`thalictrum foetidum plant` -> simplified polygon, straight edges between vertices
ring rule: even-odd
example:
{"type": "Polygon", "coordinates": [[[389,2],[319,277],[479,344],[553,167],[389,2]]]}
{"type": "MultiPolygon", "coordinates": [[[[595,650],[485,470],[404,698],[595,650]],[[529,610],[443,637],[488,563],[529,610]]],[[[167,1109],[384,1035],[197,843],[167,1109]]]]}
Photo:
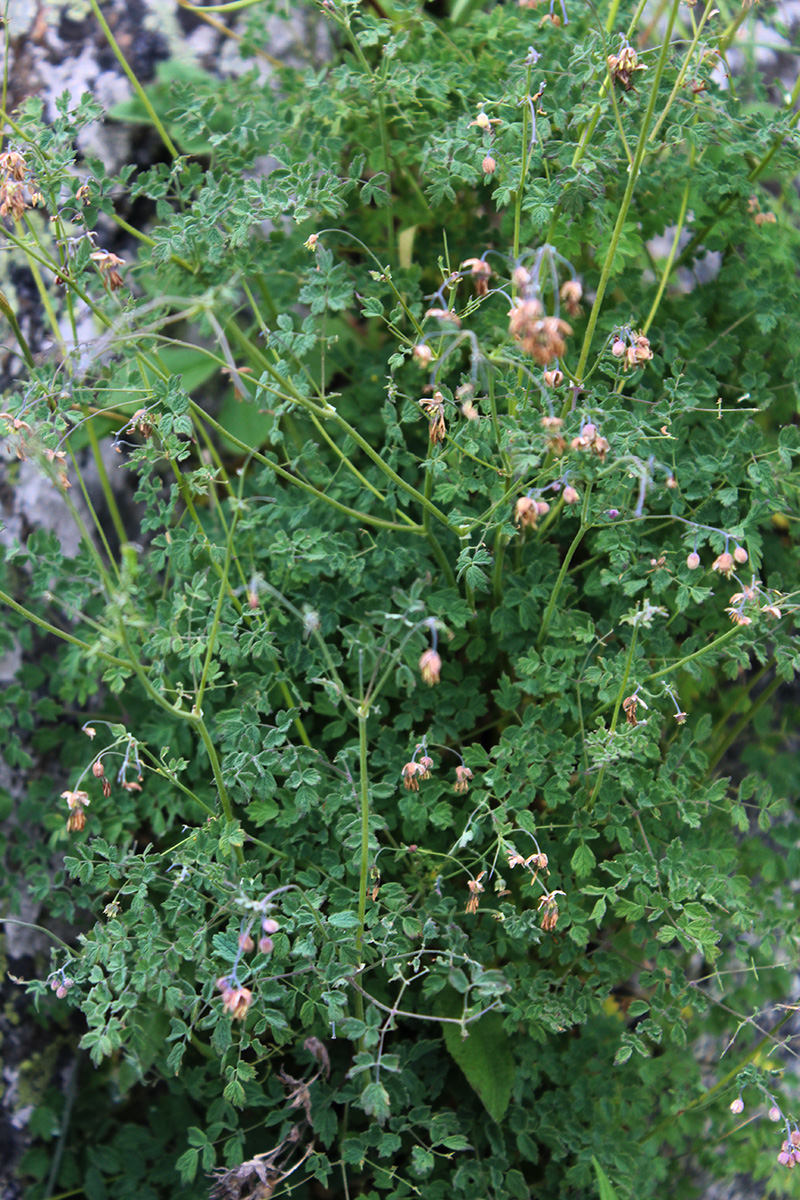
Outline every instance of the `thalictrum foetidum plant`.
{"type": "MultiPolygon", "coordinates": [[[[231,77],[135,87],[134,117],[160,140],[153,167],[112,174],[74,149],[80,128],[102,115],[94,99],[64,97],[57,122],[45,124],[36,100],[6,114],[0,197],[7,251],[32,272],[47,328],[40,347],[5,296],[0,304],[19,365],[2,405],[11,485],[15,458],[37,462],[76,520],[82,548],[74,558],[42,530],[4,555],[1,586],[7,632],[47,663],[11,687],[4,754],[15,771],[47,757],[26,787],[5,860],[62,931],[31,990],[51,1023],[75,1016],[82,1066],[76,1098],[50,1097],[58,1151],[29,1155],[30,1196],[197,1197],[212,1172],[214,1195],[462,1199],[694,1196],[708,1178],[747,1171],[787,1196],[800,1138],[789,1022],[796,997],[797,789],[787,742],[798,648],[798,132],[800,83],[786,96],[760,79],[747,50],[758,12],[734,4],[514,3],[319,2],[332,44],[331,60],[262,74],[264,16],[286,6],[245,0],[237,29],[245,68],[231,77]]],[[[92,9],[121,62],[125,56],[93,0],[92,9]]]]}

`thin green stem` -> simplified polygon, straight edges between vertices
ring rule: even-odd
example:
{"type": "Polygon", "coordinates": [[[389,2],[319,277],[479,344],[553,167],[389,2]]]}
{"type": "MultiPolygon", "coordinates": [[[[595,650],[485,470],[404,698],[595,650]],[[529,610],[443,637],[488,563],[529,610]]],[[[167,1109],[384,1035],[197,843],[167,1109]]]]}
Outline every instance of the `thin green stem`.
{"type": "Polygon", "coordinates": [[[526,75],[525,94],[523,98],[522,147],[519,185],[515,197],[513,244],[512,254],[515,262],[519,255],[520,247],[521,216],[525,177],[527,172],[530,157],[529,138],[529,115],[528,100],[530,96],[532,65],[528,64],[526,75]]]}
{"type": "Polygon", "coordinates": [[[606,290],[612,271],[616,253],[646,150],[648,133],[657,102],[660,83],[668,57],[672,32],[679,7],[680,0],[672,0],[668,23],[652,83],[648,104],[642,124],[633,163],[629,171],[627,184],[620,206],[589,319],[581,353],[575,376],[578,383],[582,383],[593,338],[606,290]]]}
{"type": "MultiPolygon", "coordinates": [[[[618,692],[608,733],[609,743],[615,734],[621,708],[627,689],[632,667],[638,632],[638,626],[634,624],[622,681],[618,692]]],[[[593,808],[604,778],[606,768],[605,763],[600,769],[593,789],[587,805],[589,811],[593,808]]]]}
{"type": "MultiPolygon", "coordinates": [[[[647,334],[657,313],[671,273],[686,215],[688,205],[690,186],[688,182],[685,186],[672,244],[662,275],[659,286],[648,316],[642,328],[643,334],[647,334]]],[[[624,380],[620,380],[617,390],[621,390],[624,380]]]]}
{"type": "Polygon", "coordinates": [[[734,626],[708,645],[678,660],[669,666],[646,676],[640,681],[643,685],[677,671],[690,662],[694,661],[719,648],[732,639],[740,632],[739,626],[734,626]]]}
{"type": "Polygon", "coordinates": [[[107,508],[119,540],[120,544],[126,543],[128,538],[106,469],[103,459],[92,416],[87,413],[85,424],[89,441],[94,459],[107,508]]]}
{"type": "Polygon", "coordinates": [[[591,526],[588,521],[589,503],[592,490],[591,484],[587,484],[581,514],[581,524],[575,536],[566,553],[558,576],[545,611],[536,644],[536,650],[540,649],[546,638],[554,609],[573,557],[581,542],[591,526]]]}
{"type": "MultiPolygon", "coordinates": [[[[212,740],[204,720],[198,716],[189,717],[197,730],[205,747],[214,776],[222,809],[228,822],[233,822],[235,818],[229,796],[223,780],[221,766],[212,740]]],[[[236,845],[234,849],[235,856],[240,865],[245,861],[241,846],[236,845]]]]}
{"type": "Polygon", "coordinates": [[[31,623],[45,631],[75,646],[85,652],[90,660],[96,657],[114,666],[125,668],[130,666],[129,662],[89,644],[69,633],[53,625],[20,604],[5,592],[0,589],[0,601],[31,623]]]}
{"type": "Polygon", "coordinates": [[[129,65],[102,13],[96,0],[89,0],[90,6],[114,54],[156,129],[169,153],[174,158],[179,157],[179,153],[163,125],[150,100],[135,74],[129,65]]]}
{"type": "Polygon", "coordinates": [[[776,676],[754,701],[750,703],[746,711],[735,724],[712,757],[709,763],[708,770],[709,775],[714,771],[729,749],[733,746],[761,708],[767,703],[784,682],[780,676],[776,676]]]}
{"type": "Polygon", "coordinates": [[[209,678],[210,672],[223,603],[229,588],[229,576],[233,545],[233,538],[239,515],[238,510],[234,515],[227,537],[226,552],[214,614],[209,632],[207,649],[200,682],[196,695],[194,707],[198,715],[202,715],[202,701],[209,678]]]}
{"type": "Polygon", "coordinates": [[[379,518],[352,508],[337,501],[317,488],[296,476],[265,455],[257,451],[223,427],[194,402],[190,401],[192,411],[200,420],[204,421],[217,431],[219,435],[272,470],[281,478],[346,515],[379,528],[391,529],[416,534],[424,534],[423,525],[406,526],[379,518]]]}
{"type": "Polygon", "coordinates": [[[358,924],[356,938],[356,949],[359,965],[363,965],[363,943],[366,914],[367,887],[369,870],[369,796],[367,724],[369,709],[362,704],[358,709],[359,732],[360,811],[361,823],[360,870],[358,905],[358,924]]]}
{"type": "Polygon", "coordinates": [[[687,71],[703,29],[708,19],[715,0],[707,0],[707,4],[697,28],[665,106],[660,115],[649,136],[649,142],[654,142],[658,133],[665,121],[675,99],[683,85],[687,71]]]}

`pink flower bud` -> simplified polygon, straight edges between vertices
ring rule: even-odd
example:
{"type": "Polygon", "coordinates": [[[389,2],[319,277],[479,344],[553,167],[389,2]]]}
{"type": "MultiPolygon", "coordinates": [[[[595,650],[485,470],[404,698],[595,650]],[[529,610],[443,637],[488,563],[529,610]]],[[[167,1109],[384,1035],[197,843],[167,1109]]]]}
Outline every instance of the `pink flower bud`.
{"type": "Polygon", "coordinates": [[[744,1102],[741,1096],[730,1103],[730,1111],[735,1114],[739,1114],[743,1112],[744,1108],[744,1102]]]}
{"type": "Polygon", "coordinates": [[[770,1121],[774,1122],[778,1122],[782,1119],[782,1115],[780,1109],[775,1105],[770,1107],[768,1113],[768,1117],[770,1121]]]}
{"type": "Polygon", "coordinates": [[[737,545],[733,552],[733,556],[736,562],[740,564],[746,563],[748,559],[747,551],[742,547],[737,545]]]}
{"type": "Polygon", "coordinates": [[[62,984],[56,988],[56,995],[59,999],[63,999],[67,994],[68,988],[62,984]]]}
{"type": "Polygon", "coordinates": [[[265,936],[260,938],[258,944],[259,951],[264,954],[270,954],[274,948],[274,941],[269,937],[265,936]]]}
{"type": "Polygon", "coordinates": [[[687,567],[691,570],[696,570],[700,565],[701,560],[699,555],[695,550],[688,555],[686,562],[687,567]]]}
{"type": "Polygon", "coordinates": [[[567,485],[564,489],[563,496],[565,504],[575,504],[580,502],[580,498],[579,494],[573,486],[567,485]]]}
{"type": "Polygon", "coordinates": [[[625,354],[626,348],[625,342],[620,339],[616,339],[611,346],[611,351],[614,356],[619,358],[625,354]]]}
{"type": "Polygon", "coordinates": [[[269,934],[277,932],[279,928],[279,923],[272,918],[266,917],[261,921],[261,926],[264,933],[269,934]]]}
{"type": "Polygon", "coordinates": [[[482,169],[485,175],[492,175],[496,170],[497,165],[495,160],[492,156],[488,155],[482,160],[482,169]]]}

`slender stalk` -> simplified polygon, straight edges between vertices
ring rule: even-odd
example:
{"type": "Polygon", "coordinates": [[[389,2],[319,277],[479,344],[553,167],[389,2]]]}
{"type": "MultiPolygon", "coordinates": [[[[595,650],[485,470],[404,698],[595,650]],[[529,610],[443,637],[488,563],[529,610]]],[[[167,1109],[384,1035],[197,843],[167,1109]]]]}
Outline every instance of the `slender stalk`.
{"type": "Polygon", "coordinates": [[[527,100],[530,95],[532,65],[528,64],[526,73],[525,96],[523,100],[522,147],[519,186],[515,195],[513,248],[512,252],[514,260],[518,259],[520,247],[521,210],[524,191],[524,183],[527,172],[530,157],[529,146],[529,112],[527,100]]]}
{"type": "MultiPolygon", "coordinates": [[[[233,822],[235,818],[228,793],[224,783],[220,763],[212,740],[206,725],[202,718],[191,717],[192,722],[197,729],[205,747],[211,765],[224,815],[229,822],[233,822]]],[[[244,856],[240,846],[234,846],[234,853],[240,865],[244,862],[244,856]]]]}
{"type": "Polygon", "coordinates": [[[93,421],[90,416],[85,422],[87,432],[107,508],[119,540],[120,544],[126,543],[128,538],[106,469],[93,421]]]}
{"type": "Polygon", "coordinates": [[[654,142],[683,84],[688,68],[697,46],[702,31],[708,19],[715,0],[707,0],[706,6],[695,32],[694,36],[664,108],[654,126],[648,140],[654,142]]]}
{"type": "Polygon", "coordinates": [[[272,470],[281,478],[339,511],[360,521],[381,528],[392,529],[417,534],[424,533],[422,525],[406,526],[379,518],[352,508],[337,501],[312,485],[296,476],[265,455],[257,451],[227,430],[211,417],[195,401],[190,401],[192,411],[201,420],[206,422],[222,436],[243,451],[272,470]]]}
{"type": "MultiPolygon", "coordinates": [[[[650,328],[658,310],[671,273],[674,261],[676,255],[688,205],[690,186],[688,182],[685,186],[672,244],[662,275],[658,290],[647,318],[642,328],[642,332],[646,335],[650,328]]],[[[623,385],[623,380],[621,380],[616,390],[620,391],[623,385]]]]}
{"type": "Polygon", "coordinates": [[[776,676],[770,683],[748,707],[746,711],[735,724],[712,757],[707,768],[709,777],[732,745],[733,746],[760,709],[766,704],[785,681],[780,676],[776,676]]]}
{"type": "Polygon", "coordinates": [[[694,661],[730,641],[740,632],[740,626],[734,626],[718,638],[704,647],[678,660],[670,666],[663,668],[644,677],[641,681],[643,685],[652,681],[670,674],[675,671],[680,669],[688,663],[694,661]]]}
{"type": "Polygon", "coordinates": [[[359,730],[360,811],[361,817],[361,836],[358,914],[358,927],[356,937],[356,947],[359,963],[363,964],[363,942],[366,912],[366,902],[369,865],[369,797],[367,724],[369,709],[362,704],[358,712],[359,730]]]}
{"type": "Polygon", "coordinates": [[[571,561],[581,542],[591,526],[588,521],[589,502],[592,490],[591,484],[587,484],[586,490],[582,507],[580,527],[566,553],[558,576],[545,611],[536,644],[537,651],[542,646],[546,638],[555,605],[567,574],[571,561]]]}
{"type": "MultiPolygon", "coordinates": [[[[620,711],[628,686],[638,634],[638,626],[634,624],[622,681],[617,696],[607,739],[611,741],[616,731],[620,711]]],[[[587,806],[590,811],[593,807],[604,778],[606,768],[604,764],[600,769],[587,806]]]]}
{"type": "Polygon", "coordinates": [[[114,666],[125,668],[130,666],[129,662],[89,644],[69,633],[53,625],[20,604],[4,591],[0,590],[0,601],[31,623],[45,631],[75,646],[85,652],[89,660],[96,657],[114,666]]]}
{"type": "Polygon", "coordinates": [[[149,116],[171,156],[177,158],[179,153],[163,125],[145,91],[128,63],[102,13],[96,0],[89,0],[90,6],[114,54],[149,116]]]}
{"type": "Polygon", "coordinates": [[[194,708],[198,715],[202,715],[202,699],[208,682],[215,644],[224,600],[229,588],[229,576],[232,554],[233,538],[240,512],[236,511],[227,538],[226,552],[214,614],[208,638],[207,650],[200,682],[195,699],[194,708]]]}
{"type": "Polygon", "coordinates": [[[582,384],[591,345],[605,293],[612,271],[615,256],[646,150],[648,133],[657,102],[660,83],[668,58],[671,37],[679,6],[680,0],[672,0],[669,20],[652,83],[648,104],[642,124],[632,166],[629,171],[627,184],[620,206],[589,319],[581,353],[575,375],[577,382],[582,384]]]}

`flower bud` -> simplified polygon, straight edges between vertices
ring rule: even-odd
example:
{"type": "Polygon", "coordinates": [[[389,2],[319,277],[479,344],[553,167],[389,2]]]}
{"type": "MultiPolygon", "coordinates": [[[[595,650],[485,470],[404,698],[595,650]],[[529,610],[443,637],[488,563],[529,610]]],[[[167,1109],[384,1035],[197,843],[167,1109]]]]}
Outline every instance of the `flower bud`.
{"type": "Polygon", "coordinates": [[[580,502],[580,496],[576,489],[570,485],[567,485],[564,489],[563,496],[565,504],[575,504],[580,502]]]}
{"type": "Polygon", "coordinates": [[[274,948],[274,942],[269,936],[264,936],[259,939],[258,946],[259,951],[264,954],[270,954],[274,948]]]}
{"type": "Polygon", "coordinates": [[[433,355],[431,348],[425,343],[419,343],[413,346],[412,354],[415,360],[420,367],[425,368],[429,365],[432,359],[433,355]]]}
{"type": "Polygon", "coordinates": [[[768,1112],[768,1117],[770,1121],[775,1122],[781,1121],[782,1117],[781,1111],[776,1105],[772,1105],[768,1112]]]}
{"type": "Polygon", "coordinates": [[[625,342],[618,338],[613,343],[611,347],[611,351],[614,356],[620,358],[625,354],[626,349],[625,342]]]}
{"type": "Polygon", "coordinates": [[[240,934],[238,941],[239,948],[246,953],[252,951],[254,948],[254,942],[252,938],[249,934],[240,934]]]}
{"type": "Polygon", "coordinates": [[[744,1111],[744,1101],[740,1095],[738,1098],[731,1102],[730,1107],[731,1112],[738,1115],[744,1111]]]}
{"type": "Polygon", "coordinates": [[[486,155],[481,164],[484,175],[491,175],[495,172],[497,167],[496,160],[490,155],[486,155]]]}
{"type": "Polygon", "coordinates": [[[693,551],[687,556],[686,565],[691,570],[695,570],[699,567],[701,562],[699,554],[695,551],[693,551]]]}
{"type": "Polygon", "coordinates": [[[94,763],[92,767],[92,771],[93,775],[97,778],[102,778],[104,775],[104,768],[102,762],[98,760],[94,763]]]}
{"type": "Polygon", "coordinates": [[[734,550],[733,557],[738,564],[743,564],[747,562],[748,558],[747,551],[742,547],[737,545],[734,550]]]}
{"type": "Polygon", "coordinates": [[[261,926],[264,933],[269,934],[277,932],[280,927],[277,921],[266,916],[261,922],[261,926]]]}

